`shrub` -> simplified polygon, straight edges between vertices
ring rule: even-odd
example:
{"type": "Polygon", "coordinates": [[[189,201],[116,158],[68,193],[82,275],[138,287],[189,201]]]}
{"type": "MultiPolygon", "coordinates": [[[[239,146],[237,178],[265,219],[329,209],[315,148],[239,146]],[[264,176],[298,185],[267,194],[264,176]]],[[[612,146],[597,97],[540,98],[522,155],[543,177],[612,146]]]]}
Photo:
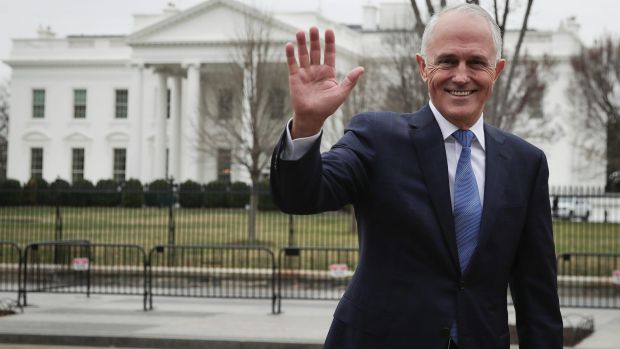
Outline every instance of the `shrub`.
{"type": "Polygon", "coordinates": [[[92,198],[94,195],[94,185],[89,181],[85,179],[75,181],[72,185],[70,193],[70,200],[69,204],[72,206],[81,207],[91,206],[92,202],[92,198]]]}
{"type": "Polygon", "coordinates": [[[204,192],[204,205],[207,207],[229,207],[229,197],[230,183],[225,181],[214,181],[205,185],[204,192]]]}
{"type": "Polygon", "coordinates": [[[274,203],[271,195],[269,181],[262,181],[257,183],[258,197],[259,200],[258,205],[258,210],[277,210],[278,208],[274,203]]]}
{"type": "Polygon", "coordinates": [[[201,186],[199,183],[189,180],[180,184],[179,191],[179,203],[181,207],[188,208],[197,208],[202,206],[203,202],[203,195],[201,186]]]}
{"type": "Polygon", "coordinates": [[[251,187],[243,182],[233,182],[230,187],[230,194],[229,203],[230,207],[242,208],[249,204],[251,187]]]}
{"type": "Polygon", "coordinates": [[[142,207],[144,200],[143,189],[142,185],[140,181],[136,179],[128,179],[124,184],[122,190],[122,207],[142,207]]]}
{"type": "Polygon", "coordinates": [[[32,178],[24,185],[22,195],[22,202],[26,205],[45,205],[49,203],[50,199],[49,191],[49,187],[48,182],[41,178],[32,178]]]}
{"type": "Polygon", "coordinates": [[[21,185],[19,181],[12,179],[6,179],[0,183],[0,192],[1,190],[0,199],[0,206],[18,206],[21,202],[21,198],[22,194],[21,189],[21,185]]]}
{"type": "Polygon", "coordinates": [[[163,207],[171,205],[174,201],[173,195],[170,184],[167,180],[163,179],[159,179],[154,181],[148,185],[148,189],[144,196],[145,196],[145,205],[153,207],[163,207]]]}
{"type": "Polygon", "coordinates": [[[97,182],[96,187],[95,193],[92,198],[93,200],[92,204],[96,206],[113,207],[118,206],[121,202],[121,195],[118,189],[119,184],[115,181],[111,179],[102,179],[97,182]]]}
{"type": "Polygon", "coordinates": [[[55,205],[60,205],[64,206],[69,205],[70,199],[70,193],[71,187],[70,183],[62,179],[58,178],[50,184],[50,204],[55,205]]]}

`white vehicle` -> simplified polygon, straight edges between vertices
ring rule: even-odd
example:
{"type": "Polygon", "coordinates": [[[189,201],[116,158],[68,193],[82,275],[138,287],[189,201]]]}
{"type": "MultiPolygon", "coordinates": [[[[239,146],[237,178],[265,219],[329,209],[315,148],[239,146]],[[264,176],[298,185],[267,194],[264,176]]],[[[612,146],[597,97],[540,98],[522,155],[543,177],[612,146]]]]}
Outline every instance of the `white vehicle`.
{"type": "Polygon", "coordinates": [[[577,218],[583,221],[587,221],[590,215],[592,209],[590,203],[587,199],[578,197],[554,197],[552,200],[552,216],[555,218],[570,219],[577,218]]]}

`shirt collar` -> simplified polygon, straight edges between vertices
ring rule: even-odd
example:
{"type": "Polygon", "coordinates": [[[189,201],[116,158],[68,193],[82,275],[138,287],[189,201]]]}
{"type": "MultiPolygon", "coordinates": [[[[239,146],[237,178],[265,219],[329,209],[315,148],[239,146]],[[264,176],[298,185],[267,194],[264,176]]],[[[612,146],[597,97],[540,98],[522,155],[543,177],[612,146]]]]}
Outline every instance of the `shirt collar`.
{"type": "MultiPolygon", "coordinates": [[[[442,133],[444,141],[450,137],[451,137],[454,132],[460,128],[454,125],[443,116],[436,108],[433,103],[429,99],[429,105],[438,124],[442,133]]],[[[485,150],[485,142],[483,114],[482,114],[476,122],[470,129],[474,134],[476,139],[482,147],[483,150],[485,150]]]]}

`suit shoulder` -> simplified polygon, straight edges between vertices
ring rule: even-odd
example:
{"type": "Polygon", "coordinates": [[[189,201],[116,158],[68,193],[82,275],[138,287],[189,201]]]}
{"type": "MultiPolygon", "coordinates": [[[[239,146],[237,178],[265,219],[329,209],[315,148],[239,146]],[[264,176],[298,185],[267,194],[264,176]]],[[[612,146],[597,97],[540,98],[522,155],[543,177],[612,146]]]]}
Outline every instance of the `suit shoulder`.
{"type": "Polygon", "coordinates": [[[369,127],[372,131],[380,131],[387,128],[389,129],[401,123],[405,122],[403,116],[410,114],[406,114],[393,112],[365,112],[356,115],[352,118],[347,127],[347,129],[352,129],[352,130],[369,127]]]}
{"type": "Polygon", "coordinates": [[[537,158],[544,157],[545,155],[543,150],[534,145],[522,138],[514,134],[500,129],[488,124],[484,124],[488,132],[491,136],[496,138],[496,140],[505,142],[513,149],[517,152],[521,153],[524,155],[532,156],[537,158]]]}

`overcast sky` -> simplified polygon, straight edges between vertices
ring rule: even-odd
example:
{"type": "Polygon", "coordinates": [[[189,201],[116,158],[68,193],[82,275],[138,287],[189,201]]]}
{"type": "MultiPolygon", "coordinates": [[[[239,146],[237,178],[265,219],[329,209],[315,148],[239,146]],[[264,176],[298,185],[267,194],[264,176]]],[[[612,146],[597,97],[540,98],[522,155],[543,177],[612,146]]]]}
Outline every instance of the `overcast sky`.
{"type": "MultiPolygon", "coordinates": [[[[0,60],[8,58],[11,47],[11,38],[21,38],[36,37],[36,30],[39,25],[49,26],[60,37],[77,34],[128,34],[132,25],[132,13],[156,13],[165,7],[168,2],[173,2],[179,9],[186,9],[204,0],[0,0],[0,60]]],[[[535,0],[530,21],[530,28],[541,29],[556,29],[561,20],[574,15],[581,26],[580,35],[584,43],[588,44],[605,33],[620,35],[620,0],[535,0]]],[[[409,0],[244,0],[274,11],[300,11],[321,8],[325,16],[344,23],[361,23],[362,5],[370,1],[376,4],[382,1],[389,2],[409,2],[409,0]]],[[[0,80],[10,77],[10,68],[0,62],[0,80]]],[[[512,0],[515,5],[524,8],[525,0],[512,0]]],[[[493,2],[490,0],[482,0],[484,5],[493,2]]],[[[513,23],[515,27],[519,24],[513,23]]]]}

